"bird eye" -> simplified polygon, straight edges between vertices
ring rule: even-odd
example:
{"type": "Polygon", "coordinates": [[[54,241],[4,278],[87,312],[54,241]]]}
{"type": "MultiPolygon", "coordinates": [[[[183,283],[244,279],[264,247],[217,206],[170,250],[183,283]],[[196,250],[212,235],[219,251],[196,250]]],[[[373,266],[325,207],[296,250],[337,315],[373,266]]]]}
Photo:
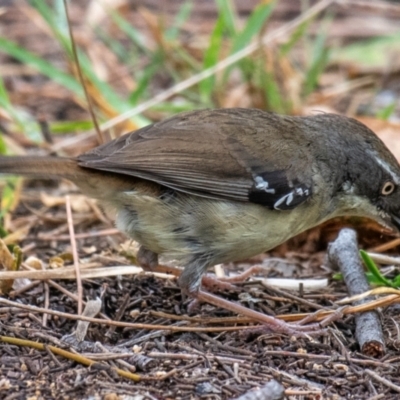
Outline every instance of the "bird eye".
{"type": "Polygon", "coordinates": [[[394,190],[395,188],[395,184],[393,182],[389,181],[387,181],[383,186],[381,192],[381,194],[386,196],[391,194],[394,190]]]}

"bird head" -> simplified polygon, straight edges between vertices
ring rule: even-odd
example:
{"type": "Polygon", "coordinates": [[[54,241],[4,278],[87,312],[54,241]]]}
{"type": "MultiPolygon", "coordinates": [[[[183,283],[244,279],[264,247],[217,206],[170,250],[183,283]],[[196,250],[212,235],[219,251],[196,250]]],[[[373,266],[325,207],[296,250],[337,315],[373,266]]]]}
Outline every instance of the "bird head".
{"type": "Polygon", "coordinates": [[[378,136],[363,124],[353,119],[346,119],[348,126],[340,132],[342,142],[345,146],[340,148],[340,154],[336,153],[336,169],[340,170],[338,182],[340,187],[336,188],[340,194],[344,214],[358,215],[374,219],[384,226],[400,232],[400,165],[394,156],[378,136]]]}

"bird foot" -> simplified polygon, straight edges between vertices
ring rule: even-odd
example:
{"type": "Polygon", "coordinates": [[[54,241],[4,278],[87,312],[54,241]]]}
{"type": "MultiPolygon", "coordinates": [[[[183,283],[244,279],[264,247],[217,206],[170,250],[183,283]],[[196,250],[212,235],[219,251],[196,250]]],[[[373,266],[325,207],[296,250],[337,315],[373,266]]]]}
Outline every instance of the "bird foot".
{"type": "MultiPolygon", "coordinates": [[[[212,275],[203,275],[201,282],[201,287],[206,288],[208,292],[212,292],[213,293],[221,291],[221,290],[238,292],[240,289],[236,286],[229,282],[239,283],[244,280],[237,280],[238,276],[222,278],[218,278],[212,275]]],[[[198,310],[202,301],[195,297],[188,305],[188,312],[192,313],[198,310]]],[[[247,279],[247,276],[243,279],[247,279]]]]}
{"type": "Polygon", "coordinates": [[[214,276],[210,275],[204,275],[201,282],[201,286],[207,288],[208,290],[212,292],[216,292],[222,290],[233,290],[237,291],[238,289],[236,286],[231,283],[230,284],[229,278],[218,278],[214,276]]]}
{"type": "Polygon", "coordinates": [[[204,275],[202,278],[202,286],[207,288],[209,291],[214,292],[218,290],[233,290],[237,291],[238,289],[234,284],[238,283],[242,283],[250,277],[261,272],[265,272],[267,268],[262,265],[256,265],[247,269],[243,272],[239,274],[234,276],[217,278],[217,277],[210,275],[204,275]]]}

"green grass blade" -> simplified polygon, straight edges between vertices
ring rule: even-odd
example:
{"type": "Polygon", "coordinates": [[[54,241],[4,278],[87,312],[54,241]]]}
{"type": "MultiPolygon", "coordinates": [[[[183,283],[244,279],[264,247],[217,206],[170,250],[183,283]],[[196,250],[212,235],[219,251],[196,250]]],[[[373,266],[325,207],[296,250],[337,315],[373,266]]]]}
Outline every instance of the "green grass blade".
{"type": "Polygon", "coordinates": [[[383,120],[387,121],[393,114],[396,111],[397,107],[397,101],[393,101],[392,103],[380,110],[376,113],[376,117],[383,120]]]}
{"type": "Polygon", "coordinates": [[[235,13],[233,3],[232,5],[232,0],[216,0],[216,5],[218,9],[219,15],[223,18],[224,22],[224,24],[228,32],[228,33],[231,37],[235,37],[237,33],[236,25],[236,21],[237,17],[235,13]]]}
{"type": "Polygon", "coordinates": [[[67,53],[71,56],[72,52],[70,44],[68,27],[63,1],[57,0],[53,0],[54,8],[51,8],[45,1],[39,0],[30,0],[30,5],[36,9],[48,25],[58,41],[62,46],[67,53]]]}
{"type": "Polygon", "coordinates": [[[61,70],[45,60],[35,55],[27,50],[8,40],[0,36],[0,51],[5,53],[15,58],[25,64],[30,66],[42,74],[70,90],[75,94],[82,96],[83,92],[80,83],[75,78],[61,70]]]}
{"type": "Polygon", "coordinates": [[[54,134],[58,134],[78,132],[93,129],[93,121],[89,120],[83,120],[81,121],[59,121],[51,122],[49,128],[53,135],[54,134]]]}
{"type": "Polygon", "coordinates": [[[97,36],[101,39],[105,46],[109,48],[117,57],[119,61],[127,65],[131,64],[132,62],[130,51],[129,53],[126,48],[120,41],[116,40],[110,35],[101,27],[96,26],[93,29],[97,36]]]}
{"type": "MultiPolygon", "coordinates": [[[[203,66],[204,70],[209,68],[217,64],[218,62],[225,29],[225,24],[224,19],[220,16],[217,20],[211,35],[209,45],[204,54],[203,62],[203,66]]],[[[213,76],[204,80],[199,83],[199,88],[201,96],[204,102],[209,102],[211,98],[211,95],[214,89],[215,81],[215,76],[213,76]]]]}
{"type": "Polygon", "coordinates": [[[156,61],[144,69],[141,79],[138,80],[136,89],[130,94],[129,98],[129,102],[132,107],[138,104],[147,90],[149,86],[149,84],[155,73],[159,71],[160,66],[159,62],[156,61]]]}
{"type": "MultiPolygon", "coordinates": [[[[48,6],[45,2],[38,0],[31,0],[31,4],[36,8],[49,26],[71,60],[75,61],[71,50],[72,48],[69,36],[68,28],[65,11],[61,3],[56,7],[57,13],[48,6]]],[[[105,82],[98,78],[93,69],[92,64],[86,55],[81,50],[77,49],[79,60],[83,73],[96,87],[109,104],[116,110],[122,112],[129,110],[129,103],[125,101],[105,82]]],[[[56,3],[61,1],[63,3],[61,0],[56,0],[56,3]]]]}
{"type": "Polygon", "coordinates": [[[188,19],[190,16],[193,7],[193,3],[191,0],[183,3],[179,11],[171,28],[168,29],[165,34],[165,38],[170,41],[175,40],[176,40],[179,34],[179,31],[183,25],[188,19]]]}
{"type": "Polygon", "coordinates": [[[296,43],[305,36],[307,30],[310,24],[313,19],[312,19],[305,21],[297,27],[290,37],[288,41],[284,44],[281,46],[280,51],[281,55],[285,56],[286,55],[290,52],[296,43]]]}
{"type": "Polygon", "coordinates": [[[395,34],[376,37],[371,38],[367,40],[360,40],[346,46],[342,46],[332,50],[332,59],[335,63],[342,64],[362,65],[363,68],[378,70],[385,69],[394,55],[398,54],[398,50],[400,45],[400,32],[393,33],[395,34]]]}
{"type": "Polygon", "coordinates": [[[13,106],[9,99],[8,94],[0,75],[0,107],[7,111],[12,120],[19,130],[25,134],[34,141],[38,142],[42,142],[43,139],[41,134],[37,123],[33,119],[31,115],[24,111],[13,106]]]}
{"type": "Polygon", "coordinates": [[[281,91],[277,83],[276,83],[272,74],[264,71],[262,73],[262,85],[264,89],[265,96],[267,100],[268,109],[278,113],[284,113],[285,111],[284,101],[282,97],[281,91]]]}
{"type": "Polygon", "coordinates": [[[6,181],[1,194],[0,201],[0,223],[2,223],[4,217],[10,210],[14,206],[15,193],[17,182],[22,178],[18,177],[7,177],[6,181]]]}
{"type": "Polygon", "coordinates": [[[305,97],[311,94],[318,85],[319,78],[326,66],[329,58],[329,49],[324,49],[320,54],[318,58],[314,60],[314,61],[308,70],[306,74],[306,78],[304,84],[304,88],[303,93],[305,97]]]}
{"type": "Polygon", "coordinates": [[[6,154],[7,148],[5,143],[3,139],[1,133],[0,136],[0,154],[6,154]]]}
{"type": "Polygon", "coordinates": [[[119,96],[113,88],[107,83],[99,78],[93,68],[91,62],[87,56],[82,52],[78,51],[79,60],[84,76],[88,78],[91,82],[98,90],[110,105],[116,110],[120,112],[128,111],[129,107],[129,103],[119,96]]]}
{"type": "Polygon", "coordinates": [[[398,275],[392,280],[393,284],[393,287],[398,288],[400,287],[400,275],[398,275]]]}
{"type": "MultiPolygon", "coordinates": [[[[261,33],[263,27],[271,13],[276,3],[272,2],[268,4],[261,4],[257,6],[249,17],[247,21],[245,26],[241,32],[236,34],[233,40],[231,51],[231,55],[241,50],[250,44],[253,38],[261,33]]],[[[252,75],[249,72],[249,64],[246,59],[239,62],[239,64],[244,74],[246,77],[246,68],[247,70],[247,76],[252,75]]],[[[224,83],[227,79],[232,70],[235,68],[235,64],[226,69],[224,76],[224,83]]]]}
{"type": "Polygon", "coordinates": [[[307,70],[303,89],[303,93],[305,97],[312,93],[318,84],[319,78],[321,74],[325,68],[328,62],[329,56],[329,50],[326,46],[326,41],[328,34],[328,28],[332,20],[331,16],[324,21],[324,25],[321,30],[321,33],[317,37],[314,43],[312,54],[311,61],[307,70]]]}
{"type": "Polygon", "coordinates": [[[109,14],[115,23],[124,34],[130,39],[132,43],[136,46],[145,54],[149,54],[150,52],[145,43],[145,40],[142,34],[137,30],[125,19],[115,10],[110,10],[109,14]]]}
{"type": "Polygon", "coordinates": [[[360,250],[360,255],[364,263],[368,270],[373,276],[378,285],[392,287],[393,283],[382,275],[379,269],[372,259],[368,254],[368,253],[363,250],[360,250]]]}
{"type": "Polygon", "coordinates": [[[11,106],[11,103],[9,98],[8,93],[5,87],[4,82],[0,74],[0,106],[8,110],[11,106]]]}
{"type": "Polygon", "coordinates": [[[249,17],[243,30],[239,33],[238,33],[234,39],[232,48],[230,53],[235,53],[249,45],[254,36],[260,34],[263,27],[265,23],[271,14],[275,5],[273,2],[268,4],[262,4],[258,5],[249,17]]]}

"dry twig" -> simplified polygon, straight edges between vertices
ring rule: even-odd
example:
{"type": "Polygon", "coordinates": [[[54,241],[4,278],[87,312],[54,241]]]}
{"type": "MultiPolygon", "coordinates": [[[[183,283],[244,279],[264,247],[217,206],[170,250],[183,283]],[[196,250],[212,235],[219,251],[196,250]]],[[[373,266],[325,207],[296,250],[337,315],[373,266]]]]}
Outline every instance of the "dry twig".
{"type": "MultiPolygon", "coordinates": [[[[45,350],[47,349],[54,353],[62,356],[69,359],[87,366],[94,366],[100,363],[98,363],[80,355],[76,354],[70,352],[51,345],[46,345],[36,342],[28,340],[4,336],[0,336],[0,341],[7,343],[16,345],[21,346],[25,346],[33,348],[40,350],[45,350]]],[[[117,368],[113,368],[120,376],[128,378],[134,381],[138,381],[142,378],[140,376],[117,368]]]]}

